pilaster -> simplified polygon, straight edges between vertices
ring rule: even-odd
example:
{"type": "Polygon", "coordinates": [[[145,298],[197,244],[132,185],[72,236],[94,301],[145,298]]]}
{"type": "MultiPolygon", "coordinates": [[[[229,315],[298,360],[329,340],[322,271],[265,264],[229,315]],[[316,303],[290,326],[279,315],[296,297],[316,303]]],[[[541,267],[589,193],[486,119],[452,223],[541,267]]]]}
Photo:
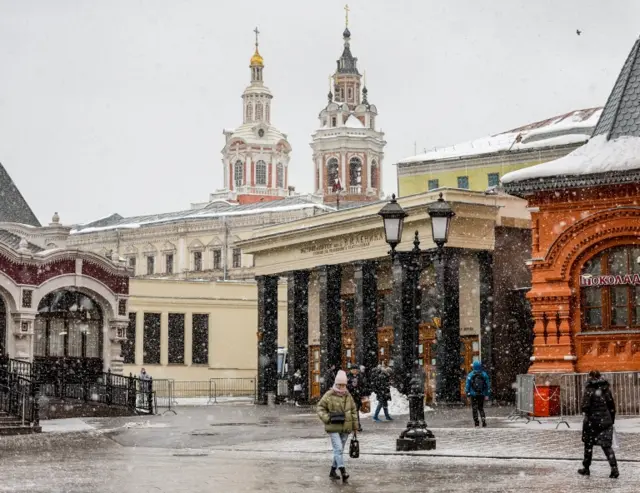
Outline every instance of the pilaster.
{"type": "MultiPolygon", "coordinates": [[[[309,386],[308,341],[309,337],[308,324],[309,316],[308,312],[309,296],[309,271],[295,271],[289,273],[287,286],[288,290],[287,302],[288,308],[287,340],[289,364],[288,368],[289,382],[293,382],[293,374],[299,370],[302,376],[303,385],[302,400],[306,402],[309,396],[309,386]]],[[[293,391],[292,384],[289,391],[293,391]]]]}
{"type": "Polygon", "coordinates": [[[268,393],[277,393],[277,374],[278,324],[277,320],[278,310],[278,276],[259,276],[257,280],[258,286],[258,331],[257,335],[258,359],[258,373],[257,377],[258,388],[257,403],[262,404],[267,404],[268,393]]]}
{"type": "Polygon", "coordinates": [[[356,360],[370,370],[378,365],[377,317],[377,293],[376,262],[356,262],[354,275],[355,287],[355,329],[356,351],[356,360]]]}
{"type": "MultiPolygon", "coordinates": [[[[337,370],[341,367],[341,351],[342,341],[340,299],[341,277],[341,265],[325,265],[318,268],[320,306],[319,307],[320,329],[320,362],[321,380],[325,377],[329,368],[334,365],[337,370]]],[[[323,382],[326,391],[334,382],[323,382]]]]}

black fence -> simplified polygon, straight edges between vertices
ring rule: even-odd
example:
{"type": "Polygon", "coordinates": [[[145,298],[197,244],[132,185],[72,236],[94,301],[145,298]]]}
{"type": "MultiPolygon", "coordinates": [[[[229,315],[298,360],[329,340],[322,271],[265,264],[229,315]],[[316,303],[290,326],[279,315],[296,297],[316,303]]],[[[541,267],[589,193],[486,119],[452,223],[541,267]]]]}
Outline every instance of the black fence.
{"type": "Polygon", "coordinates": [[[31,379],[13,372],[8,369],[11,366],[4,366],[0,368],[0,410],[10,415],[19,419],[22,425],[29,425],[33,427],[39,427],[39,385],[31,379]]]}

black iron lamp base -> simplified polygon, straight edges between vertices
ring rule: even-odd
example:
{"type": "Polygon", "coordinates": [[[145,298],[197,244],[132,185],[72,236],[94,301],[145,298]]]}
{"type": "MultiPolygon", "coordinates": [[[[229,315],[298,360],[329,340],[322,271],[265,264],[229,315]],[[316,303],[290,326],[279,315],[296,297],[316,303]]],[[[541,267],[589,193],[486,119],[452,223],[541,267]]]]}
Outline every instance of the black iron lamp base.
{"type": "Polygon", "coordinates": [[[396,442],[396,451],[407,451],[430,450],[436,450],[436,439],[432,432],[427,429],[426,421],[409,421],[405,430],[401,433],[400,437],[396,442]]]}

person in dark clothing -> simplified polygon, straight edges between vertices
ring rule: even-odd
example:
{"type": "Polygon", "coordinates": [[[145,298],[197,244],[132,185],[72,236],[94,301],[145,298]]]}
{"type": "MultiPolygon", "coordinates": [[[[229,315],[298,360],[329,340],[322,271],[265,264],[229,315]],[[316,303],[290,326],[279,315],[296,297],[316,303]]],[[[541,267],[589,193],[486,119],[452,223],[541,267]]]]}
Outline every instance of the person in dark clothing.
{"type": "Polygon", "coordinates": [[[356,405],[358,420],[358,431],[362,431],[359,414],[362,406],[362,398],[364,394],[363,382],[360,374],[360,370],[358,364],[352,364],[350,367],[350,372],[348,376],[347,389],[353,398],[356,405]]]}
{"type": "Polygon", "coordinates": [[[375,368],[372,374],[372,390],[376,395],[378,403],[377,407],[374,413],[373,420],[380,423],[379,414],[382,409],[384,410],[385,418],[390,421],[392,420],[388,411],[388,403],[391,399],[390,382],[390,369],[381,364],[376,368],[375,368]]]}
{"type": "Polygon", "coordinates": [[[324,377],[322,395],[332,388],[333,383],[337,374],[337,370],[335,365],[331,365],[327,370],[324,377]]]}
{"type": "Polygon", "coordinates": [[[490,390],[490,382],[489,377],[483,369],[482,365],[479,361],[473,362],[473,369],[468,375],[466,380],[465,391],[466,395],[470,398],[472,407],[472,414],[475,427],[479,426],[478,413],[482,421],[482,426],[486,428],[486,419],[484,409],[484,401],[488,398],[490,390]]]}
{"type": "Polygon", "coordinates": [[[582,434],[582,440],[584,444],[584,453],[583,468],[579,469],[578,474],[590,476],[590,467],[592,460],[594,444],[601,446],[611,468],[610,478],[619,478],[616,456],[612,448],[613,432],[613,426],[615,422],[616,411],[614,399],[608,382],[602,378],[598,371],[591,371],[586,386],[583,396],[581,409],[584,416],[582,434]]]}

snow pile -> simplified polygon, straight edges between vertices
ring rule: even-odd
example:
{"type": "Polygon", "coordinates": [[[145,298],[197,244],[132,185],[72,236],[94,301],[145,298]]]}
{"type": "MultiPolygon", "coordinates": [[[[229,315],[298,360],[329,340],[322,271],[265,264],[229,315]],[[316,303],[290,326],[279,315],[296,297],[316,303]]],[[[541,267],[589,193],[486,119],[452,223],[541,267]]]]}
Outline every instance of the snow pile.
{"type": "MultiPolygon", "coordinates": [[[[409,415],[409,402],[407,396],[399,392],[395,387],[391,387],[391,401],[388,402],[388,408],[390,416],[405,415],[409,415]]],[[[372,393],[369,398],[371,411],[368,413],[361,413],[362,416],[373,416],[373,415],[378,404],[377,398],[375,393],[372,393]]],[[[425,411],[432,411],[431,407],[425,406],[425,411]]],[[[381,412],[383,416],[383,411],[381,411],[381,412]]]]}
{"type": "Polygon", "coordinates": [[[148,420],[140,422],[129,422],[125,424],[121,427],[127,429],[138,428],[136,429],[145,428],[164,428],[168,427],[168,423],[152,423],[148,420]]]}
{"type": "Polygon", "coordinates": [[[584,145],[565,156],[556,160],[511,172],[501,178],[502,183],[512,183],[532,179],[571,175],[584,175],[640,169],[640,138],[624,136],[608,141],[605,135],[598,135],[584,145]]]}
{"type": "Polygon", "coordinates": [[[90,425],[80,418],[66,418],[62,419],[45,420],[41,421],[42,431],[46,433],[64,433],[86,431],[95,430],[94,426],[90,425]]]}

